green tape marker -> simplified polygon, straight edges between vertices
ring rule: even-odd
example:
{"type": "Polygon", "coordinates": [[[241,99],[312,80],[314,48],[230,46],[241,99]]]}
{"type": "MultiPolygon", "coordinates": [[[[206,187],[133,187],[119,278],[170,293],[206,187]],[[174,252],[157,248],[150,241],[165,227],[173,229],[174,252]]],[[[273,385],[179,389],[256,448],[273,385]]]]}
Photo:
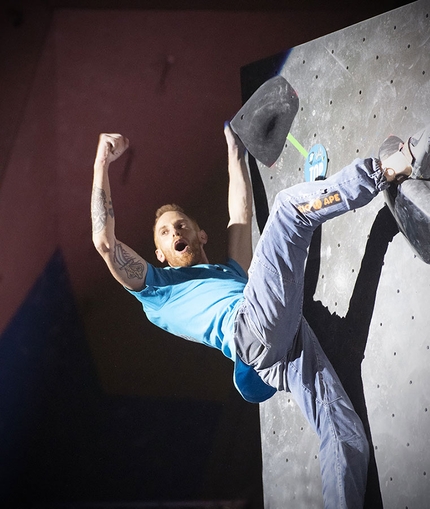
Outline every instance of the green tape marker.
{"type": "Polygon", "coordinates": [[[308,153],[302,145],[294,138],[290,132],[289,132],[287,136],[287,140],[292,143],[293,146],[306,158],[308,157],[308,153]]]}

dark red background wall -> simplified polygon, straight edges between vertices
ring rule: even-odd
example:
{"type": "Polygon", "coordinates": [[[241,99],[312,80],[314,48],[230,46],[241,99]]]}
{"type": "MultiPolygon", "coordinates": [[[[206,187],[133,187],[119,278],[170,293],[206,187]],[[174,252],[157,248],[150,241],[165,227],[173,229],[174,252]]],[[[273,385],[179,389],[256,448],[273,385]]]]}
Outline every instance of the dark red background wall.
{"type": "MultiPolygon", "coordinates": [[[[259,479],[259,459],[255,459],[253,474],[245,473],[246,444],[257,436],[253,451],[258,456],[258,408],[243,404],[232,391],[230,364],[219,353],[164,335],[146,322],[138,303],[113,280],[92,245],[89,212],[93,160],[99,132],[120,132],[130,138],[131,150],[112,167],[111,180],[117,225],[117,236],[150,261],[154,262],[151,230],[155,208],[166,202],[177,201],[194,215],[209,234],[208,255],[213,262],[222,259],[225,251],[226,201],[227,181],[223,121],[232,117],[241,104],[239,67],[396,7],[397,2],[349,5],[335,0],[326,2],[208,3],[202,11],[200,4],[171,2],[168,9],[142,9],[146,2],[22,2],[10,2],[1,11],[0,131],[0,333],[6,331],[12,348],[14,343],[8,328],[19,313],[19,322],[31,320],[21,309],[39,278],[59,255],[70,285],[70,297],[76,308],[76,320],[82,325],[83,347],[93,366],[94,380],[102,395],[141,401],[213,403],[220,424],[210,432],[210,443],[223,444],[223,451],[206,451],[207,479],[217,470],[218,488],[189,492],[187,496],[243,496],[256,500],[261,496],[248,487],[235,491],[233,480],[226,481],[218,465],[229,461],[230,477],[259,479]],[[237,418],[240,413],[247,416],[246,422],[237,418]],[[232,461],[232,450],[238,451],[232,461]]],[[[117,479],[117,499],[146,498],[117,479]]],[[[78,480],[64,497],[81,499],[78,480]]],[[[100,499],[104,490],[88,490],[84,499],[100,499]]],[[[166,498],[186,496],[172,487],[166,498]]],[[[164,492],[153,488],[151,496],[161,498],[164,492]]],[[[123,432],[120,421],[111,436],[123,432]]],[[[96,482],[108,483],[104,474],[96,482]]],[[[55,323],[55,315],[45,319],[55,323]]]]}

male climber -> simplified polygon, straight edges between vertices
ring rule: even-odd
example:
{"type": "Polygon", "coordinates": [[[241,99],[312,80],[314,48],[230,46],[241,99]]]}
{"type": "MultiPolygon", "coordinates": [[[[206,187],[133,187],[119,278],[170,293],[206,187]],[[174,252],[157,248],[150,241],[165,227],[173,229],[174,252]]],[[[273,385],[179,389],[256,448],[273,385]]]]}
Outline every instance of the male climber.
{"type": "Polygon", "coordinates": [[[157,259],[167,265],[162,268],[154,267],[116,237],[108,172],[109,166],[128,148],[128,140],[119,134],[101,134],[95,159],[92,201],[93,242],[115,278],[140,301],[149,320],[171,333],[218,349],[234,362],[234,383],[244,398],[251,402],[260,402],[269,398],[278,390],[290,391],[320,440],[320,457],[324,502],[326,509],[362,508],[365,492],[369,451],[363,426],[317,339],[304,318],[302,309],[305,261],[313,230],[327,220],[367,204],[382,190],[407,178],[412,172],[413,160],[408,143],[400,144],[381,160],[373,158],[356,160],[324,181],[306,182],[280,192],[276,198],[266,225],[253,255],[251,237],[252,194],[243,145],[227,123],[225,130],[228,153],[229,191],[228,259],[221,264],[211,264],[204,253],[208,235],[182,209],[174,205],[163,206],[157,211],[154,232],[157,259]]]}

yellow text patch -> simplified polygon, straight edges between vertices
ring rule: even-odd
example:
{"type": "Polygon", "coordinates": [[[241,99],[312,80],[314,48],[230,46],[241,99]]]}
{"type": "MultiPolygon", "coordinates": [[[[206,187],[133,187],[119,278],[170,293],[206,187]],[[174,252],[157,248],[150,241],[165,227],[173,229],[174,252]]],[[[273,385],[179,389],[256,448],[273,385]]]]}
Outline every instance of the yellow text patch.
{"type": "Polygon", "coordinates": [[[314,211],[317,211],[322,209],[336,204],[342,201],[340,194],[336,191],[325,195],[321,196],[309,202],[298,204],[297,207],[300,212],[304,214],[314,211]]]}

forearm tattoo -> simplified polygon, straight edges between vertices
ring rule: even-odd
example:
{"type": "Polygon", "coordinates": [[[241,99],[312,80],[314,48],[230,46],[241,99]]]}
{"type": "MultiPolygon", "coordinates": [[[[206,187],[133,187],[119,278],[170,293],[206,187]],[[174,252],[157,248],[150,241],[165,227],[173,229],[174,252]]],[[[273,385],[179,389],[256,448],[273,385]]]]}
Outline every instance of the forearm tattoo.
{"type": "Polygon", "coordinates": [[[124,248],[121,243],[115,243],[114,254],[114,261],[118,266],[119,270],[125,270],[126,274],[129,279],[143,279],[144,275],[144,265],[140,262],[136,261],[124,248]]]}
{"type": "Polygon", "coordinates": [[[93,232],[98,233],[106,226],[108,213],[113,219],[114,215],[111,200],[109,203],[109,210],[106,205],[107,201],[107,197],[105,191],[101,188],[94,186],[92,195],[91,208],[92,222],[93,232]]]}

